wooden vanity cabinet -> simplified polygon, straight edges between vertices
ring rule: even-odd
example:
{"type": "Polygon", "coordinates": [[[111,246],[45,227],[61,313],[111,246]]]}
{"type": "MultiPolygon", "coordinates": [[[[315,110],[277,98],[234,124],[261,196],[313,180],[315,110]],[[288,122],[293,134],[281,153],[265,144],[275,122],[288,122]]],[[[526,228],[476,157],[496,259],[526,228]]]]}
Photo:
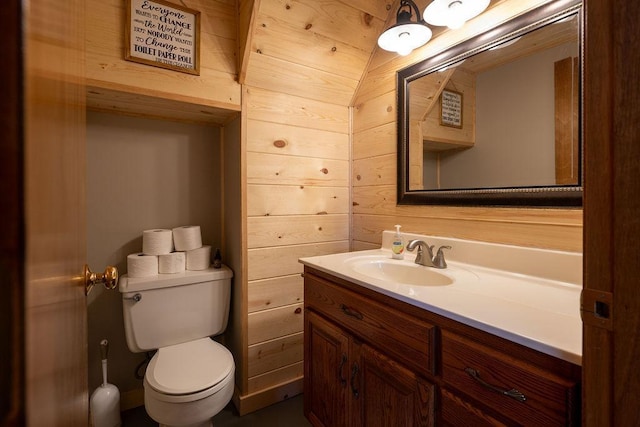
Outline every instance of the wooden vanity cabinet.
{"type": "Polygon", "coordinates": [[[522,426],[580,426],[580,367],[443,317],[305,266],[304,387],[304,414],[314,426],[522,426]]]}
{"type": "MultiPolygon", "coordinates": [[[[394,313],[372,301],[366,302],[356,295],[338,288],[328,282],[311,275],[305,275],[305,324],[304,405],[305,415],[314,426],[434,426],[434,385],[387,354],[402,348],[394,341],[394,351],[382,351],[363,341],[356,329],[367,332],[379,328],[374,334],[383,342],[395,339],[391,336],[383,336],[392,328],[407,326],[405,316],[400,312],[394,313]],[[344,324],[352,324],[353,329],[346,329],[344,324]]],[[[409,331],[413,330],[418,325],[409,325],[409,331]]],[[[424,327],[431,329],[432,325],[424,324],[424,327]]],[[[424,359],[431,360],[430,353],[424,359]]],[[[402,341],[407,336],[399,336],[402,341]]]]}

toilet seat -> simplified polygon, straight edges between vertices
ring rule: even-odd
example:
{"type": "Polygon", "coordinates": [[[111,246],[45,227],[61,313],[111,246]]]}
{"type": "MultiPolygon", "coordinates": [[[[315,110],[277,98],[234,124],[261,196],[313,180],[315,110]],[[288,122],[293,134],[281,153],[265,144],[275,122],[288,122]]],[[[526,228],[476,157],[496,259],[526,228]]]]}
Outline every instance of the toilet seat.
{"type": "Polygon", "coordinates": [[[157,399],[169,402],[180,402],[193,401],[205,398],[215,393],[232,381],[235,368],[233,357],[227,348],[209,338],[203,338],[197,340],[171,346],[160,348],[149,364],[145,376],[145,385],[151,388],[150,392],[157,399]]]}

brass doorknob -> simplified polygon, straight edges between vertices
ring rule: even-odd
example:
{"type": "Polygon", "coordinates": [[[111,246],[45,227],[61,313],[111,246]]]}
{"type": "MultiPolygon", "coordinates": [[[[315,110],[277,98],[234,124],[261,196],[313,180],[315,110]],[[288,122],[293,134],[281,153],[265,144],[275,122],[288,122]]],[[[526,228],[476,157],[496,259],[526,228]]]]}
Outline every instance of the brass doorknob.
{"type": "Polygon", "coordinates": [[[85,294],[88,295],[91,290],[92,290],[93,286],[100,283],[104,284],[106,289],[115,289],[118,284],[118,271],[116,267],[112,266],[107,266],[103,274],[95,273],[90,270],[89,266],[85,264],[84,268],[85,290],[85,294]]]}

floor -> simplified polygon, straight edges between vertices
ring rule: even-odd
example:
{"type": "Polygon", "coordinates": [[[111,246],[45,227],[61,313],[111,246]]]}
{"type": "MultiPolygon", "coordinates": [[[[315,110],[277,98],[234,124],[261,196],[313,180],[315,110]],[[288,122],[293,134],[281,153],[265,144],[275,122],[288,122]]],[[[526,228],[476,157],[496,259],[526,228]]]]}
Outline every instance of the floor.
{"type": "MultiPolygon", "coordinates": [[[[244,416],[240,417],[232,403],[231,403],[222,411],[213,418],[214,427],[303,427],[312,425],[305,418],[303,414],[303,396],[299,395],[283,401],[244,416]]],[[[159,425],[149,417],[142,406],[122,413],[122,427],[156,427],[159,425]]]]}

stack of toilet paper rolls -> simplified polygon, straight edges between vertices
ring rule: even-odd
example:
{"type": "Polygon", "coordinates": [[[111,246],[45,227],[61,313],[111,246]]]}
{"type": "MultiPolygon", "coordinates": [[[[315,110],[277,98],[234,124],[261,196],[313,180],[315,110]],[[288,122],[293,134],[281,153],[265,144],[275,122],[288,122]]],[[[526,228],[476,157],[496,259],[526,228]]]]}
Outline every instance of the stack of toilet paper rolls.
{"type": "Polygon", "coordinates": [[[159,274],[171,274],[180,273],[186,270],[204,270],[210,266],[211,252],[211,246],[202,244],[201,230],[199,226],[183,226],[172,229],[155,229],[143,231],[143,243],[142,252],[128,255],[127,260],[127,275],[133,278],[153,276],[159,274]]]}

